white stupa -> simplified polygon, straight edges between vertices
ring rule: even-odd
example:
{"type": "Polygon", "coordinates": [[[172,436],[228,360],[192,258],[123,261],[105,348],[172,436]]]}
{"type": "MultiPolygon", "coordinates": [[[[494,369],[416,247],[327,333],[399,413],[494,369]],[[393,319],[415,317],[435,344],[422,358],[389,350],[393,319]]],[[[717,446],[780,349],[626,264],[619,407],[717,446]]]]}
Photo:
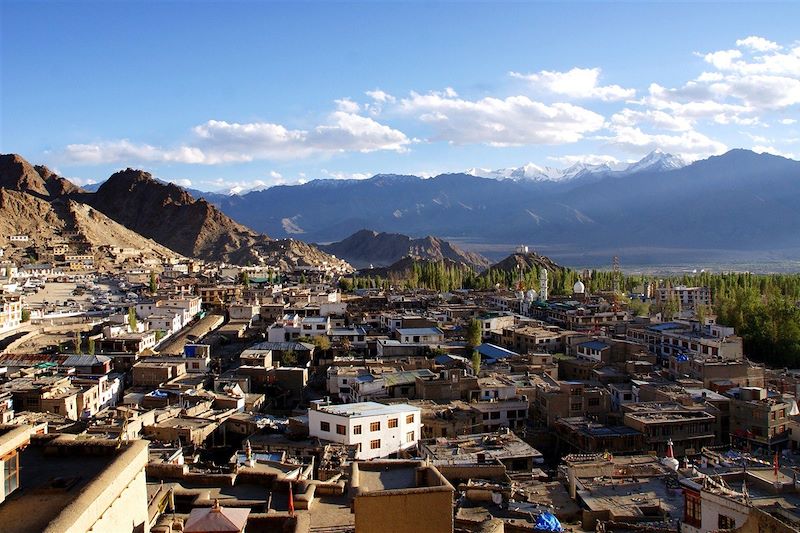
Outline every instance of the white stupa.
{"type": "Polygon", "coordinates": [[[669,438],[667,445],[667,451],[666,456],[661,461],[662,464],[674,472],[678,471],[679,465],[679,461],[674,457],[673,444],[672,440],[669,438]]]}
{"type": "Polygon", "coordinates": [[[585,292],[585,286],[583,282],[579,280],[574,284],[573,289],[573,294],[584,294],[585,292]]]}

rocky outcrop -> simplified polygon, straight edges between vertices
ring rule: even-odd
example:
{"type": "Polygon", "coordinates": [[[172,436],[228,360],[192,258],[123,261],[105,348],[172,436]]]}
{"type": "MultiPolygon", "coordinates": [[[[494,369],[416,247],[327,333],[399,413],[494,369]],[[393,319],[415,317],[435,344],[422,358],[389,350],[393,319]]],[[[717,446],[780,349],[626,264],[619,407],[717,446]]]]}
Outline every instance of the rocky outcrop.
{"type": "Polygon", "coordinates": [[[357,267],[366,268],[370,266],[377,267],[386,267],[408,257],[423,261],[439,261],[446,260],[465,265],[477,271],[483,270],[489,266],[489,261],[479,254],[466,251],[444,240],[431,236],[415,239],[405,235],[393,233],[380,233],[365,229],[357,232],[341,241],[319,247],[323,250],[347,261],[357,267]]]}

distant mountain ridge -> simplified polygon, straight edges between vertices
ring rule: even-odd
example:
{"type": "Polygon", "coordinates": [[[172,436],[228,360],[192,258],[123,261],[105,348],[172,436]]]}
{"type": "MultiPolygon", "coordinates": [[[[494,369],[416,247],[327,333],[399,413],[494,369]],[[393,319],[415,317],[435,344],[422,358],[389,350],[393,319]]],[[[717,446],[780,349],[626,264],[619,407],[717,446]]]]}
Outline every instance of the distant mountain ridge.
{"type": "Polygon", "coordinates": [[[560,181],[496,180],[465,174],[443,174],[432,178],[380,175],[365,180],[317,181],[291,186],[278,186],[221,201],[219,207],[237,221],[275,236],[289,235],[313,242],[334,242],[367,226],[376,231],[409,235],[435,235],[450,242],[484,244],[523,243],[534,245],[539,249],[557,248],[572,257],[597,252],[611,257],[617,249],[649,248],[687,250],[725,249],[739,251],[800,251],[800,240],[791,228],[800,227],[800,162],[777,156],[738,149],[684,166],[667,154],[656,153],[624,171],[603,172],[560,181]]]}
{"type": "Polygon", "coordinates": [[[479,254],[465,251],[450,243],[436,237],[429,236],[417,239],[413,239],[405,235],[390,233],[381,233],[365,229],[357,232],[341,241],[325,245],[320,245],[320,249],[345,260],[357,268],[384,267],[391,265],[406,257],[427,261],[438,261],[447,260],[466,265],[478,271],[488,268],[490,261],[479,254]]]}
{"type": "Polygon", "coordinates": [[[640,160],[626,165],[619,163],[615,164],[605,163],[594,164],[579,162],[563,169],[547,166],[542,167],[533,163],[528,163],[520,167],[499,169],[494,170],[474,168],[468,169],[465,173],[475,176],[496,179],[563,182],[588,176],[607,175],[622,176],[640,172],[649,171],[659,172],[678,169],[687,165],[681,157],[655,149],[640,160]]]}

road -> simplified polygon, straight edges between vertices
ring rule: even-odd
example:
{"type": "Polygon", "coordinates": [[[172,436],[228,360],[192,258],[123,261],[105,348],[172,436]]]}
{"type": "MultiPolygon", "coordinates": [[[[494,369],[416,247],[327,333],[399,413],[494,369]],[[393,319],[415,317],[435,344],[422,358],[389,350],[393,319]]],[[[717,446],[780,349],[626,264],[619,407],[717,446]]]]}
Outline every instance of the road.
{"type": "Polygon", "coordinates": [[[193,342],[219,327],[224,323],[225,317],[221,314],[209,314],[188,328],[186,328],[168,342],[168,344],[158,350],[160,354],[174,354],[179,355],[183,353],[184,345],[193,342]]]}

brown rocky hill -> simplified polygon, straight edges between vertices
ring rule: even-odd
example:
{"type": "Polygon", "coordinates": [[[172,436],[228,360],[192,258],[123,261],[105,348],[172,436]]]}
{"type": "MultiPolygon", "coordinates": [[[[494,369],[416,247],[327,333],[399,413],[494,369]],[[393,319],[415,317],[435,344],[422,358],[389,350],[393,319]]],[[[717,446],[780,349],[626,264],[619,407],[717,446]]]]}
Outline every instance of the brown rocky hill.
{"type": "Polygon", "coordinates": [[[425,261],[440,261],[445,260],[468,266],[477,271],[485,270],[490,264],[489,260],[479,254],[466,251],[444,240],[431,236],[415,239],[405,235],[393,233],[380,233],[365,229],[359,231],[339,242],[320,246],[322,250],[337,256],[360,268],[389,266],[407,257],[425,261]]]}
{"type": "Polygon", "coordinates": [[[19,191],[35,195],[41,198],[54,198],[83,191],[78,187],[68,180],[56,174],[44,166],[33,166],[23,158],[16,154],[2,154],[0,158],[0,188],[19,191]]]}
{"type": "Polygon", "coordinates": [[[524,273],[538,267],[539,269],[544,268],[550,271],[559,271],[564,270],[563,266],[557,264],[548,257],[540,255],[534,252],[523,253],[515,252],[499,262],[494,264],[489,268],[492,270],[500,270],[508,272],[517,272],[518,269],[524,273]]]}
{"type": "Polygon", "coordinates": [[[177,185],[158,182],[149,173],[138,170],[128,169],[114,174],[91,196],[90,204],[137,233],[150,238],[185,256],[219,260],[225,260],[230,253],[245,249],[268,239],[237,223],[203,200],[196,200],[187,192],[177,185]]]}
{"type": "Polygon", "coordinates": [[[144,257],[163,259],[179,255],[153,241],[145,238],[117,223],[98,211],[85,204],[64,197],[51,200],[41,198],[36,194],[15,190],[0,188],[0,242],[8,243],[8,236],[19,234],[28,235],[30,240],[24,247],[12,246],[7,249],[9,257],[26,256],[37,248],[45,246],[54,240],[61,240],[67,232],[74,235],[68,240],[74,244],[74,252],[93,252],[97,261],[102,265],[108,256],[102,252],[110,247],[136,248],[141,251],[144,257]]]}
{"type": "Polygon", "coordinates": [[[327,263],[350,269],[346,262],[334,258],[313,246],[291,240],[275,241],[236,222],[204,199],[196,199],[184,189],[176,185],[159,181],[146,172],[130,168],[113,174],[91,197],[90,204],[130,229],[150,238],[183,255],[240,264],[253,263],[263,263],[290,269],[296,266],[317,266],[327,263]]]}

